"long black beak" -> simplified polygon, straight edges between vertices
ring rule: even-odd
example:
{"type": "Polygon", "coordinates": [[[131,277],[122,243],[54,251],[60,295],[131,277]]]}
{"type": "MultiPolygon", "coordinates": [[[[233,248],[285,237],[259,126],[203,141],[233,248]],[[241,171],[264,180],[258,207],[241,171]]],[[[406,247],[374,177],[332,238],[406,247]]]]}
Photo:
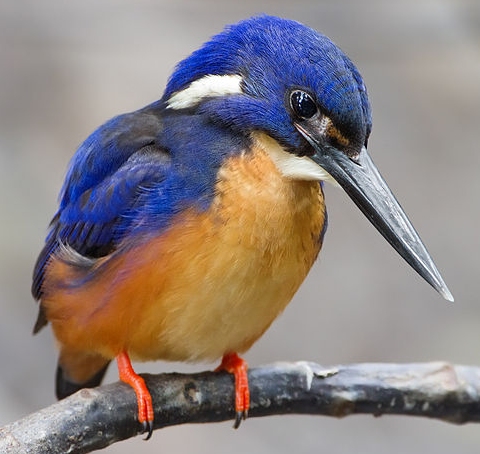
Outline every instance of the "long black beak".
{"type": "Polygon", "coordinates": [[[297,124],[297,128],[314,149],[316,153],[310,158],[319,165],[332,176],[375,227],[393,247],[412,267],[416,271],[448,301],[454,300],[429,254],[416,231],[369,156],[365,147],[361,151],[358,157],[353,160],[344,153],[333,147],[317,140],[304,128],[297,124]]]}

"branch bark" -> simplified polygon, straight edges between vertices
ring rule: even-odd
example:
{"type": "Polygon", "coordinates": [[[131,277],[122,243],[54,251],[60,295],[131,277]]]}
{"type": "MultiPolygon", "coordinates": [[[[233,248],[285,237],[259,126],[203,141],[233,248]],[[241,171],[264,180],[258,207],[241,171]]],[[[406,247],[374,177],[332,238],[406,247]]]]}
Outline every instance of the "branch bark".
{"type": "MultiPolygon", "coordinates": [[[[306,414],[342,417],[352,414],[371,414],[375,416],[386,414],[397,414],[428,417],[459,424],[480,421],[480,367],[455,366],[445,363],[405,364],[365,364],[343,365],[327,368],[308,362],[280,363],[249,370],[249,378],[252,402],[249,417],[286,414],[306,414]]],[[[0,429],[0,453],[88,453],[136,435],[140,429],[136,416],[137,411],[135,394],[129,386],[119,382],[98,388],[82,390],[74,395],[0,429]]],[[[151,392],[155,408],[155,429],[178,424],[216,422],[234,419],[234,400],[233,377],[226,373],[203,372],[189,375],[175,374],[143,375],[151,392]]]]}

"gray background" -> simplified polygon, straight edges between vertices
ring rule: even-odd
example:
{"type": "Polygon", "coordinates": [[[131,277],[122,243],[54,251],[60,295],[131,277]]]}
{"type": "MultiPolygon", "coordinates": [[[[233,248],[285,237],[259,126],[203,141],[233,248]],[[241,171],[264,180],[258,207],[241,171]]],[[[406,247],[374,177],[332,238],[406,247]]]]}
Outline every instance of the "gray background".
{"type": "MultiPolygon", "coordinates": [[[[246,356],[252,366],[280,360],[311,360],[327,365],[362,361],[407,362],[437,360],[480,365],[479,244],[479,227],[480,29],[480,5],[477,0],[331,1],[209,1],[85,0],[74,2],[55,0],[3,0],[0,4],[0,360],[0,425],[54,402],[53,379],[56,356],[49,329],[34,338],[30,334],[37,310],[29,292],[31,269],[42,244],[69,158],[82,140],[99,124],[118,113],[136,109],[160,97],[167,77],[175,64],[227,24],[262,11],[296,19],[326,33],[346,51],[359,67],[367,83],[374,112],[374,128],[368,149],[422,236],[457,300],[449,305],[407,267],[338,188],[326,187],[330,226],[322,255],[300,291],[282,316],[246,356]]],[[[480,427],[458,426],[412,418],[355,416],[340,420],[322,417],[283,416],[248,420],[238,432],[231,429],[231,423],[171,428],[156,432],[148,444],[139,438],[110,447],[107,452],[243,453],[247,452],[424,453],[479,453],[480,427]]],[[[139,371],[201,370],[214,365],[186,366],[159,362],[137,365],[139,371]]],[[[116,380],[115,367],[106,378],[116,380]]]]}

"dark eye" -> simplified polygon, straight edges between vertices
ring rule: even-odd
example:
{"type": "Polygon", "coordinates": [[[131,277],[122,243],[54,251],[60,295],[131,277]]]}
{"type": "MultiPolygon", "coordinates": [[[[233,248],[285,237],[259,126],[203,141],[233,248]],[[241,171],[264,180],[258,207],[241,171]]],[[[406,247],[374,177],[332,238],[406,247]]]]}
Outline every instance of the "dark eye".
{"type": "Polygon", "coordinates": [[[290,101],[291,107],[295,114],[299,117],[304,119],[308,119],[314,116],[318,112],[317,106],[315,102],[309,94],[305,92],[300,90],[296,90],[291,93],[290,97],[290,101]]]}

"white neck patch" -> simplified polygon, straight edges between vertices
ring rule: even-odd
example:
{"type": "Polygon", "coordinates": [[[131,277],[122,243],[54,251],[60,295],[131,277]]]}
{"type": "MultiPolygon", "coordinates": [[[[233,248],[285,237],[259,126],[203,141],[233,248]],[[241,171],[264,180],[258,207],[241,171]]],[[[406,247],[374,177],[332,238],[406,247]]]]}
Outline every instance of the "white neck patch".
{"type": "Polygon", "coordinates": [[[335,186],[339,186],[335,179],[325,170],[308,157],[300,157],[288,152],[274,139],[264,133],[257,132],[252,135],[255,145],[265,150],[283,176],[291,179],[311,181],[327,181],[335,186]]]}
{"type": "Polygon", "coordinates": [[[242,77],[238,75],[207,75],[194,81],[187,87],[182,90],[175,93],[171,96],[167,102],[167,107],[175,110],[193,107],[205,98],[242,93],[241,85],[242,77]]]}

